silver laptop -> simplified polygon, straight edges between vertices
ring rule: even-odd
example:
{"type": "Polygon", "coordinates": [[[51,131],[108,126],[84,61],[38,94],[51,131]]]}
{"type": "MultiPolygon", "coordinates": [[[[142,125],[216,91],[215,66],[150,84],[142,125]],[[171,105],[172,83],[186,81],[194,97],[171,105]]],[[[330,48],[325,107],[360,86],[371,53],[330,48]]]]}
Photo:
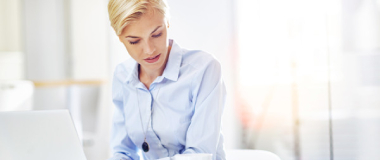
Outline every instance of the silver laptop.
{"type": "Polygon", "coordinates": [[[82,147],[70,115],[69,111],[65,110],[51,110],[47,111],[33,111],[11,112],[0,112],[0,160],[86,160],[82,147]]]}

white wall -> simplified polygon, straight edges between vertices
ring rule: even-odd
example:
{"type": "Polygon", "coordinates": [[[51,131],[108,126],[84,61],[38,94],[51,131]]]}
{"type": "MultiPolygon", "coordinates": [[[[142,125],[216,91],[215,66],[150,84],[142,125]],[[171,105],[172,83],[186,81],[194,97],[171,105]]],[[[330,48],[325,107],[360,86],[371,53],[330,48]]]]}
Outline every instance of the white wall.
{"type": "Polygon", "coordinates": [[[21,12],[22,14],[20,6],[21,5],[19,0],[0,0],[0,52],[3,51],[12,52],[17,51],[21,51],[22,47],[21,38],[21,12]]]}
{"type": "Polygon", "coordinates": [[[19,0],[0,0],[0,80],[16,80],[24,78],[24,54],[22,51],[22,44],[21,37],[22,32],[21,21],[21,4],[19,0]]]}
{"type": "Polygon", "coordinates": [[[59,80],[66,79],[69,73],[68,60],[69,53],[67,39],[68,38],[66,22],[67,16],[65,9],[67,1],[62,0],[25,0],[23,4],[25,35],[24,44],[25,42],[26,64],[26,78],[32,80],[40,80],[44,81],[51,80],[59,80]]]}
{"type": "Polygon", "coordinates": [[[108,68],[107,35],[108,18],[107,13],[107,1],[103,0],[70,0],[70,44],[72,61],[71,64],[72,73],[71,75],[73,79],[107,79],[108,68]]]}

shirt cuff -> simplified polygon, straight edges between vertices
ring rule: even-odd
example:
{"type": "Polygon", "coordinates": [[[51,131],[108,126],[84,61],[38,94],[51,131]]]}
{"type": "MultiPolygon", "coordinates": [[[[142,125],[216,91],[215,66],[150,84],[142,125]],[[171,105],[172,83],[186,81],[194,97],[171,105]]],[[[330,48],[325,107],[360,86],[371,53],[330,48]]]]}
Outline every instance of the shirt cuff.
{"type": "Polygon", "coordinates": [[[125,155],[121,154],[115,154],[114,156],[108,159],[109,160],[133,160],[131,158],[125,155]]]}

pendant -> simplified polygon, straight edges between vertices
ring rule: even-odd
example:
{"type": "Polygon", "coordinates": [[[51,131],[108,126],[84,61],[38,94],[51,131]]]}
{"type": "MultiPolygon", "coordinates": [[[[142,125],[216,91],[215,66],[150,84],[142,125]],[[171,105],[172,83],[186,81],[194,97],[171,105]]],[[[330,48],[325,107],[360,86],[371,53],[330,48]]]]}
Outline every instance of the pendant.
{"type": "Polygon", "coordinates": [[[148,152],[149,150],[149,145],[146,141],[145,139],[143,145],[142,143],[142,148],[144,152],[148,152]]]}

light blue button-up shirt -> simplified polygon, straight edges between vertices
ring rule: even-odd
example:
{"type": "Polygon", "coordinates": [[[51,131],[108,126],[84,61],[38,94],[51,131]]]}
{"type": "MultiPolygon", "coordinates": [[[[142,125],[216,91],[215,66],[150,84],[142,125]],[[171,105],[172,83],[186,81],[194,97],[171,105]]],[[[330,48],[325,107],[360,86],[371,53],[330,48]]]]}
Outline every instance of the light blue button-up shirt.
{"type": "Polygon", "coordinates": [[[149,152],[143,154],[144,159],[169,159],[177,154],[205,153],[209,153],[213,154],[213,160],[225,160],[225,154],[223,145],[224,141],[221,131],[221,119],[226,97],[226,92],[221,72],[221,65],[211,54],[198,50],[189,50],[182,48],[173,41],[167,64],[162,76],[157,77],[148,89],[140,81],[138,77],[138,63],[131,58],[116,67],[114,74],[112,90],[113,94],[112,96],[116,109],[114,113],[111,138],[111,147],[113,151],[113,157],[109,160],[139,160],[138,150],[142,150],[142,145],[144,141],[144,136],[146,131],[146,140],[150,147],[149,152]]]}

